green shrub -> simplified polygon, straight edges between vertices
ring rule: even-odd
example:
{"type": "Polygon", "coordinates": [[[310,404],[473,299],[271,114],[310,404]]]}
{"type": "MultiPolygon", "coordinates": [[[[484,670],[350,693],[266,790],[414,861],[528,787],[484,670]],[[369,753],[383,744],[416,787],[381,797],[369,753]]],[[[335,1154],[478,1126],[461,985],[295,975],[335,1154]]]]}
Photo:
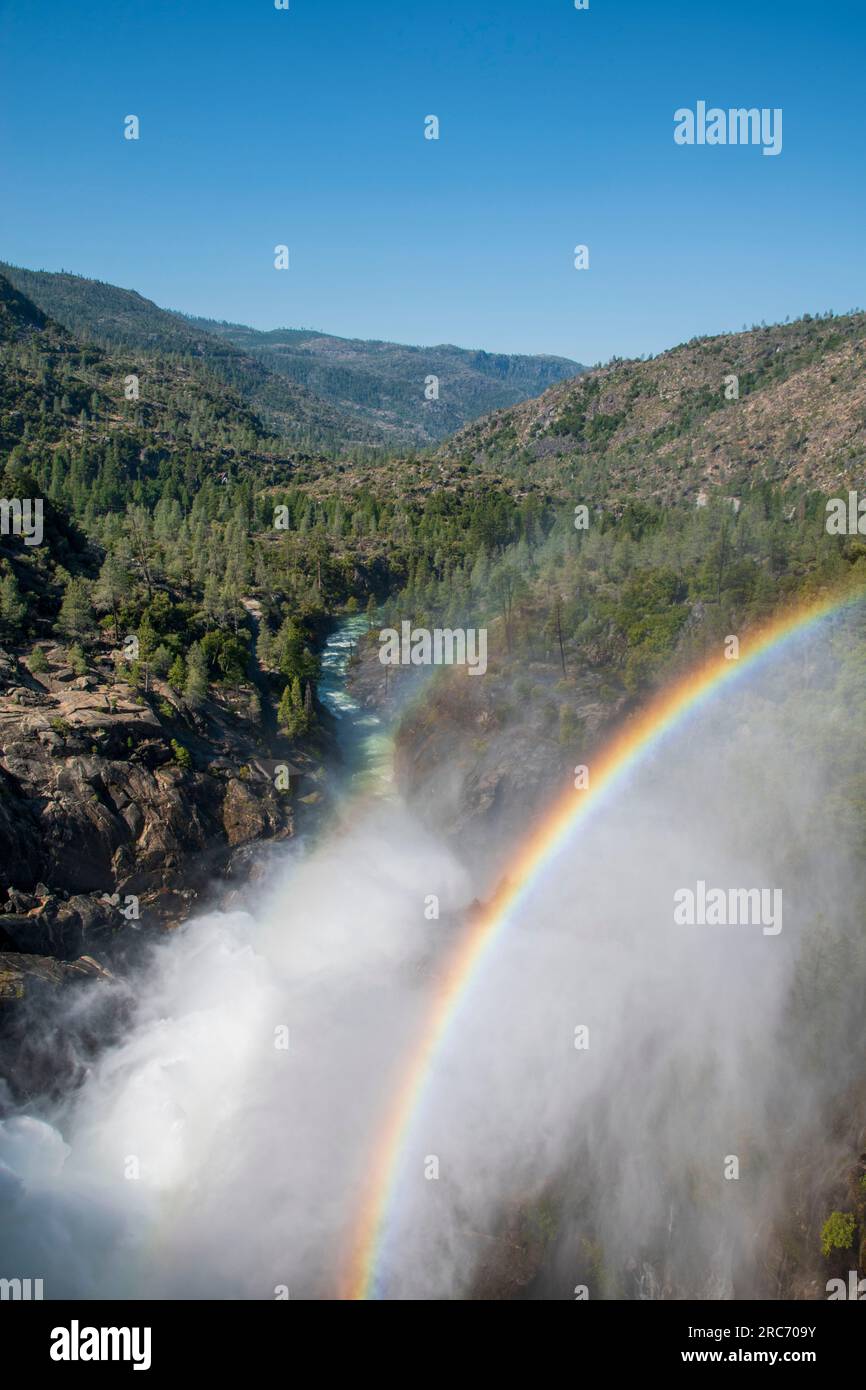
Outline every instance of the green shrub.
{"type": "Polygon", "coordinates": [[[36,647],[26,660],[26,664],[31,674],[37,675],[49,671],[49,664],[42,648],[36,647]]]}
{"type": "Polygon", "coordinates": [[[202,640],[200,645],[212,677],[230,685],[237,685],[243,681],[249,656],[248,647],[241,639],[227,632],[221,631],[209,631],[202,640]]]}
{"type": "Polygon", "coordinates": [[[856,1218],[850,1214],[834,1211],[825,1222],[821,1232],[821,1248],[823,1256],[827,1256],[835,1249],[847,1250],[852,1246],[856,1227],[856,1218]]]}
{"type": "Polygon", "coordinates": [[[77,676],[82,676],[88,673],[88,664],[86,656],[82,646],[78,643],[74,643],[68,650],[67,657],[70,666],[77,676]]]}
{"type": "Polygon", "coordinates": [[[183,771],[189,771],[192,767],[192,760],[188,749],[173,738],[170,745],[173,753],[174,760],[183,771]]]}
{"type": "Polygon", "coordinates": [[[167,674],[172,664],[172,656],[170,651],[164,644],[160,644],[155,650],[151,659],[151,669],[155,675],[164,678],[167,674]]]}
{"type": "Polygon", "coordinates": [[[168,681],[172,688],[178,693],[182,693],[185,685],[187,676],[186,665],[182,656],[178,655],[174,660],[168,672],[168,681]]]}

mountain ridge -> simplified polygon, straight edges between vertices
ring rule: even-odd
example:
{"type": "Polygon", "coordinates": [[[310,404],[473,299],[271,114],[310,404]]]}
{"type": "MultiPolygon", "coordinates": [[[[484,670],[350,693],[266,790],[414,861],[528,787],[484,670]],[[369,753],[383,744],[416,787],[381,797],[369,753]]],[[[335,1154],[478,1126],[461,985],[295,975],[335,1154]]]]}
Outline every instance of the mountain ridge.
{"type": "Polygon", "coordinates": [[[68,272],[35,271],[0,262],[0,271],[22,293],[69,331],[107,346],[201,358],[252,406],[271,430],[295,441],[340,449],[348,445],[399,448],[433,445],[472,419],[537,394],[547,386],[583,370],[581,364],[551,355],[501,354],[447,345],[425,347],[342,337],[317,330],[280,328],[267,331],[163,308],[137,292],[68,272]],[[430,377],[438,378],[439,398],[426,399],[430,377]]]}
{"type": "Polygon", "coordinates": [[[597,498],[697,496],[707,485],[739,489],[759,480],[785,484],[795,481],[816,488],[833,488],[862,472],[866,455],[866,313],[858,310],[844,315],[803,316],[793,322],[692,339],[647,359],[620,359],[553,386],[539,396],[471,423],[442,444],[434,457],[440,469],[489,470],[561,492],[575,483],[597,498]]]}

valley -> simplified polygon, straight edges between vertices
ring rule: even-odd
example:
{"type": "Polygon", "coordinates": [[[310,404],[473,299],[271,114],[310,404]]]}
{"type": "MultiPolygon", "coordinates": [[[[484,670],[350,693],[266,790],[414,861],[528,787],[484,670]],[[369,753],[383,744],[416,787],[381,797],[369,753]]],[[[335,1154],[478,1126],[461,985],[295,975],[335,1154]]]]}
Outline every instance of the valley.
{"type": "MultiPolygon", "coordinates": [[[[95,1173],[114,1192],[114,1154],[93,1137],[108,1125],[147,1175],[140,1208],[121,1187],[105,1229],[126,1210],[137,1256],[121,1277],[126,1293],[262,1297],[288,1281],[308,1297],[333,1297],[353,1268],[344,1246],[369,1154],[367,1128],[461,955],[509,898],[526,835],[568,791],[592,798],[605,751],[663,691],[739,635],[744,647],[774,616],[866,587],[866,549],[856,529],[827,527],[828,499],[862,482],[864,315],[825,316],[687,343],[658,356],[580,372],[411,448],[369,433],[356,378],[312,398],[292,377],[277,407],[271,356],[284,348],[345,356],[359,372],[367,347],[190,323],[109,287],[20,273],[0,280],[0,432],[5,525],[0,536],[0,1078],[0,1113],[22,1174],[38,1151],[71,1150],[51,1181],[51,1210],[76,1211],[95,1173]],[[262,1169],[258,1126],[243,1127],[248,1104],[270,1115],[309,1117],[290,1191],[273,1172],[254,1200],[279,1217],[262,1260],[211,1274],[210,1235],[244,1208],[231,1173],[201,1185],[208,1146],[241,1144],[238,1173],[262,1169]],[[262,1039],[287,1028],[300,1057],[287,1105],[262,1039]],[[207,1190],[205,1223],[193,1204],[158,1260],[146,1254],[175,1205],[207,1190]],[[40,499],[40,535],[24,526],[26,499],[40,499]],[[299,1244],[289,1277],[281,1267],[289,1231],[299,1244]],[[335,416],[355,391],[351,427],[335,416]]],[[[376,1264],[383,1297],[570,1298],[577,1279],[595,1297],[809,1297],[854,1245],[819,1247],[827,1223],[862,1244],[862,1071],[857,1048],[838,1075],[832,1065],[866,980],[856,921],[864,827],[863,621],[856,605],[662,762],[643,770],[622,806],[618,838],[591,837],[532,895],[529,915],[462,1026],[458,1055],[445,1034],[437,1067],[450,1078],[424,1111],[421,1158],[437,1157],[458,1204],[434,1207],[451,1243],[445,1264],[384,1253],[376,1264]],[[678,841],[722,857],[712,883],[749,850],[785,878],[785,979],[751,956],[744,976],[713,953],[683,957],[672,908],[678,841]],[[563,1116],[538,1171],[536,1145],[568,1080],[533,1009],[508,1012],[508,1068],[497,1073],[496,1010],[534,986],[567,1038],[600,1036],[595,1004],[574,978],[572,950],[658,1070],[659,1094],[614,1117],[618,1069],[609,1057],[579,1082],[598,1150],[563,1116]],[[698,1103],[744,989],[751,1025],[731,1034],[738,1074],[770,1052],[759,1019],[793,1039],[744,1098],[719,1080],[720,1110],[683,1138],[669,1092],[698,1103]],[[730,1234],[705,1156],[733,1145],[758,1157],[754,1187],[730,1234]],[[666,1153],[644,1208],[617,1207],[606,1173],[629,1161],[655,1125],[666,1153]],[[810,1077],[816,1110],[787,1130],[771,1098],[787,1065],[810,1077]],[[808,896],[823,854],[847,889],[827,919],[808,896]],[[748,828],[722,814],[725,804],[757,807],[748,828]],[[678,1017],[697,1061],[662,1021],[678,1017]],[[767,1219],[757,1251],[748,1226],[759,1210],[767,1219]],[[716,1240],[725,1240],[718,1273],[705,1274],[716,1240]],[[636,928],[648,913],[660,957],[636,928]],[[531,1097],[514,1127],[511,1094],[531,1097]],[[490,1191],[476,1192],[471,1174],[486,1168],[490,1191]],[[772,817],[787,806],[780,851],[772,817]],[[573,1004],[552,982],[573,979],[573,1004]],[[477,1131],[478,1095],[491,1129],[477,1131]]],[[[431,1214],[406,1176],[405,1207],[383,1220],[396,1250],[436,1249],[431,1214]]],[[[77,1273],[52,1265],[53,1285],[77,1297],[104,1294],[125,1244],[118,1225],[106,1263],[94,1250],[77,1273]]],[[[779,934],[781,914],[742,939],[779,934]]],[[[388,373],[404,369],[387,344],[388,373]]]]}

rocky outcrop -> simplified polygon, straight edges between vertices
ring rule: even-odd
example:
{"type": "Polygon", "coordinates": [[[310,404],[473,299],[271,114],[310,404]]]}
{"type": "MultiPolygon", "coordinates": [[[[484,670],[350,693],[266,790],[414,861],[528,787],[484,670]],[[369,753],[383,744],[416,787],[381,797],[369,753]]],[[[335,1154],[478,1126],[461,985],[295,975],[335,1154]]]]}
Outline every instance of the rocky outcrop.
{"type": "Polygon", "coordinates": [[[58,1096],[85,1076],[89,1064],[108,1040],[118,1039],[127,1025],[133,1001],[130,991],[94,958],[86,954],[73,961],[61,961],[49,956],[0,951],[0,1119],[7,1102],[18,1103],[37,1096],[58,1096]],[[89,990],[86,1011],[76,1009],[79,989],[89,990]]]}
{"type": "Polygon", "coordinates": [[[107,950],[121,920],[116,905],[107,897],[102,901],[87,895],[60,896],[51,894],[43,883],[32,896],[13,889],[7,890],[6,910],[0,914],[0,950],[22,952],[31,955],[55,957],[58,961],[73,961],[89,950],[107,950]]]}
{"type": "Polygon", "coordinates": [[[110,973],[90,956],[82,956],[74,962],[63,962],[46,956],[0,952],[0,1000],[19,1002],[42,990],[54,990],[71,983],[85,979],[98,979],[108,982],[113,978],[110,973]]]}
{"type": "Polygon", "coordinates": [[[158,920],[177,919],[180,894],[194,892],[225,868],[235,850],[253,841],[287,838],[294,830],[291,799],[257,761],[262,751],[254,728],[212,702],[195,712],[159,681],[146,694],[115,680],[109,667],[83,677],[74,676],[59,651],[48,650],[49,672],[37,679],[10,656],[0,658],[0,885],[0,948],[73,959],[90,939],[99,939],[148,914],[158,920]]]}
{"type": "Polygon", "coordinates": [[[73,1086],[90,1056],[124,1025],[131,999],[123,978],[150,936],[140,928],[178,926],[204,891],[215,901],[235,899],[266,848],[294,834],[294,805],[304,798],[304,778],[317,769],[309,753],[293,748],[290,759],[272,756],[267,734],[244,713],[242,699],[213,698],[194,710],[161,680],[144,692],[117,678],[109,657],[83,675],[75,674],[62,649],[42,644],[44,673],[32,675],[24,662],[0,651],[0,1101],[4,1083],[19,1098],[73,1086]],[[75,1009],[73,986],[106,987],[83,1011],[75,1009]]]}
{"type": "Polygon", "coordinates": [[[246,841],[292,834],[292,817],[288,802],[252,764],[260,748],[211,712],[197,717],[164,687],[144,696],[127,685],[86,676],[65,681],[63,668],[46,681],[9,682],[0,692],[0,852],[8,885],[31,891],[40,880],[52,890],[82,894],[133,894],[152,899],[165,889],[189,880],[193,855],[210,874],[230,850],[246,841]]]}

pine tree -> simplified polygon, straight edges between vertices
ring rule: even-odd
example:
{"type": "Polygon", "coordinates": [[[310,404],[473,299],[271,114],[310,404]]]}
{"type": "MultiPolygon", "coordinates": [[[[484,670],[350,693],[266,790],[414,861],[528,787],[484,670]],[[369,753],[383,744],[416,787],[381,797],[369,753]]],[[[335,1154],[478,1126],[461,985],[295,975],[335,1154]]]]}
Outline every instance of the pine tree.
{"type": "Polygon", "coordinates": [[[128,550],[124,549],[117,552],[109,552],[106,556],[93,592],[94,604],[98,612],[111,612],[113,621],[115,643],[120,640],[118,610],[121,603],[130,593],[132,585],[129,570],[130,559],[128,550]]]}
{"type": "Polygon", "coordinates": [[[164,678],[167,674],[171,665],[171,652],[165,644],[160,643],[153,653],[151,660],[151,665],[154,675],[164,678]]]}
{"type": "Polygon", "coordinates": [[[205,581],[203,600],[203,611],[206,618],[217,627],[221,626],[224,620],[226,611],[226,605],[222,595],[220,584],[215,574],[210,574],[205,581]]]}
{"type": "Polygon", "coordinates": [[[57,625],[62,633],[74,640],[84,640],[92,633],[94,624],[93,612],[90,600],[89,586],[85,580],[78,578],[71,578],[68,582],[58,618],[57,625]]]}
{"type": "Polygon", "coordinates": [[[187,672],[184,690],[185,697],[192,706],[197,707],[201,705],[207,697],[209,686],[209,679],[206,659],[199,643],[197,642],[190,647],[187,662],[187,672]]]}
{"type": "Polygon", "coordinates": [[[274,639],[266,623],[262,622],[256,644],[256,656],[260,666],[264,669],[269,669],[273,666],[274,660],[273,650],[274,646],[274,639]]]}
{"type": "Polygon", "coordinates": [[[180,693],[184,690],[187,675],[186,668],[182,655],[178,654],[175,658],[168,672],[168,682],[173,690],[180,693]]]}
{"type": "Polygon", "coordinates": [[[300,679],[296,676],[285,686],[279,705],[277,715],[279,725],[289,737],[296,737],[307,729],[307,716],[305,712],[305,704],[301,692],[300,679]]]}
{"type": "Polygon", "coordinates": [[[36,675],[45,673],[50,669],[48,661],[44,651],[41,647],[36,647],[27,659],[27,666],[32,675],[36,675]]]}
{"type": "Polygon", "coordinates": [[[295,676],[291,683],[291,699],[296,721],[299,731],[303,728],[304,722],[304,707],[300,681],[299,677],[295,676]]]}
{"type": "Polygon", "coordinates": [[[277,716],[279,726],[290,738],[296,734],[296,715],[293,703],[291,686],[287,684],[284,688],[278,707],[277,716]]]}
{"type": "Polygon", "coordinates": [[[27,605],[21,595],[17,580],[13,574],[9,574],[4,577],[0,586],[0,618],[2,622],[4,633],[10,640],[15,640],[20,633],[27,611],[27,605]]]}
{"type": "Polygon", "coordinates": [[[308,673],[308,658],[304,647],[303,636],[292,618],[286,617],[274,641],[273,654],[281,674],[291,679],[308,673]]]}
{"type": "Polygon", "coordinates": [[[88,664],[86,655],[81,644],[76,642],[72,644],[67,653],[67,659],[72,669],[77,676],[83,676],[87,674],[88,670],[88,664]]]}
{"type": "Polygon", "coordinates": [[[157,645],[157,633],[149,616],[146,611],[138,627],[139,648],[140,660],[149,661],[157,645]]]}
{"type": "Polygon", "coordinates": [[[140,570],[146,587],[148,602],[152,600],[154,583],[157,576],[156,553],[153,541],[151,517],[146,508],[140,505],[132,505],[126,510],[125,527],[134,560],[140,570]]]}

